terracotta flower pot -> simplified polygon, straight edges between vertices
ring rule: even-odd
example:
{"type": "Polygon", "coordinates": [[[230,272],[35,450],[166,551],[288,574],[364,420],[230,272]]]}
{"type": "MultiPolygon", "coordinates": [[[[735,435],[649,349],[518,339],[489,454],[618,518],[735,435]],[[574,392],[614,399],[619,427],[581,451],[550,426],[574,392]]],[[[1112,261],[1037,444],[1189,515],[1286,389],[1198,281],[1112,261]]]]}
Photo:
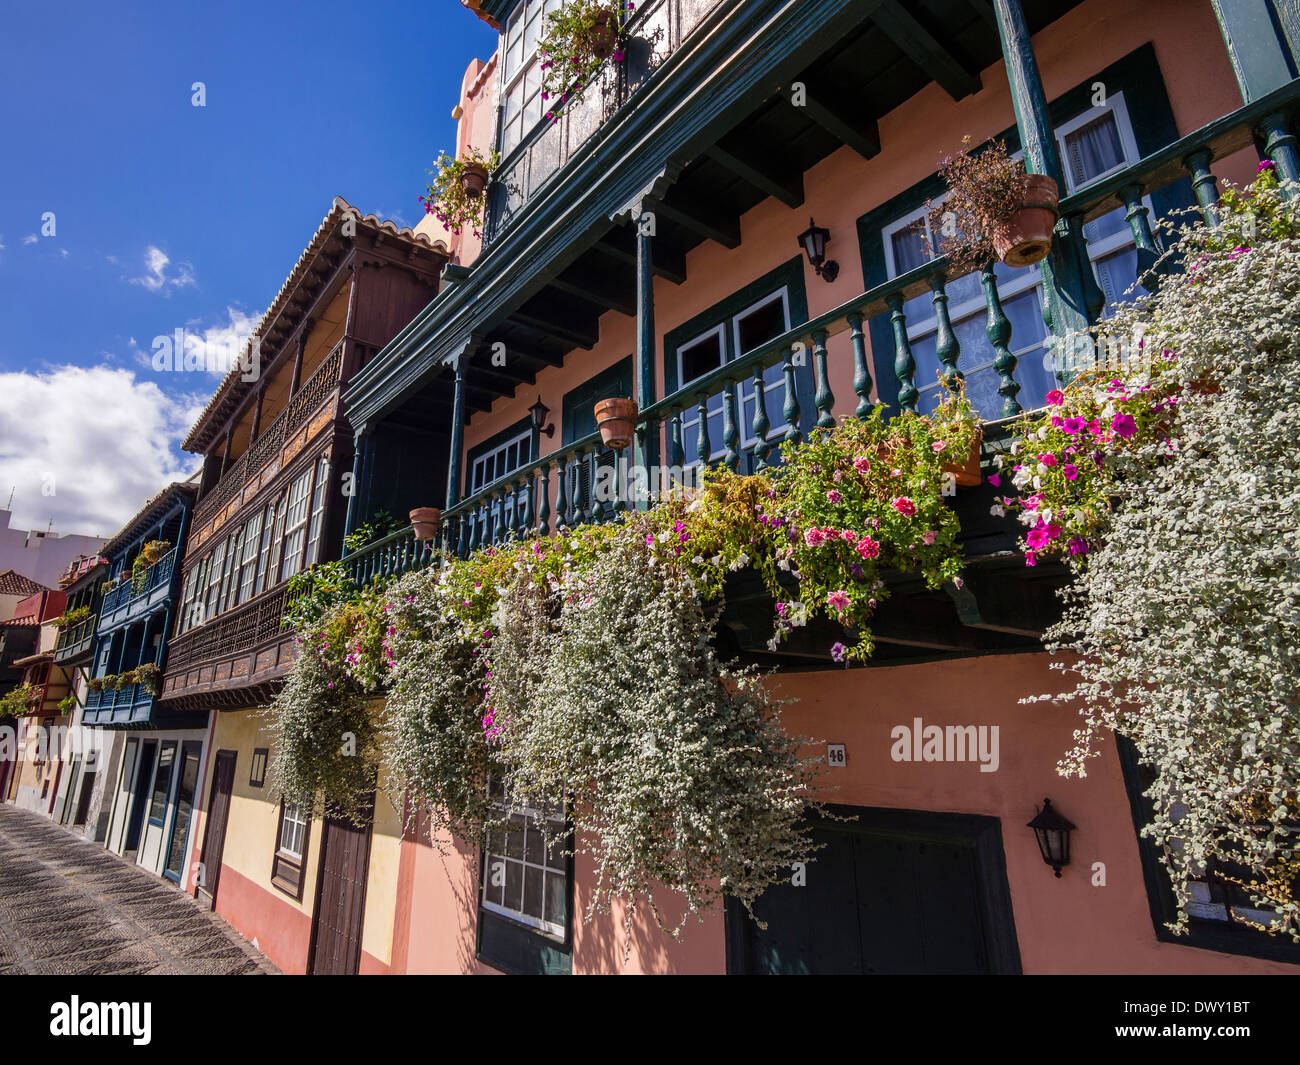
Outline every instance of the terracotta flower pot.
{"type": "Polygon", "coordinates": [[[638,408],[634,400],[626,398],[607,398],[595,404],[594,411],[598,427],[606,446],[615,450],[622,450],[631,442],[634,433],[638,408]]]}
{"type": "Polygon", "coordinates": [[[982,483],[980,464],[983,430],[977,427],[976,435],[972,443],[971,448],[963,463],[959,465],[954,462],[944,462],[942,466],[943,472],[953,474],[957,485],[963,487],[975,487],[982,483]]]}
{"type": "Polygon", "coordinates": [[[482,196],[487,184],[489,175],[486,167],[477,162],[468,161],[463,164],[461,175],[462,191],[471,198],[478,198],[482,196]]]}
{"type": "Polygon", "coordinates": [[[594,56],[601,61],[608,59],[616,50],[618,30],[613,11],[599,11],[594,17],[594,23],[587,35],[586,44],[594,56]]]}
{"type": "Polygon", "coordinates": [[[1059,190],[1054,180],[1049,177],[1030,174],[1027,179],[1025,202],[1019,209],[997,223],[992,234],[994,247],[1000,261],[1011,267],[1024,267],[1039,262],[1048,255],[1052,242],[1052,233],[1058,214],[1059,190]]]}
{"type": "Polygon", "coordinates": [[[441,520],[441,512],[438,508],[422,507],[411,510],[409,514],[415,538],[419,541],[429,541],[435,539],[439,531],[441,520]]]}

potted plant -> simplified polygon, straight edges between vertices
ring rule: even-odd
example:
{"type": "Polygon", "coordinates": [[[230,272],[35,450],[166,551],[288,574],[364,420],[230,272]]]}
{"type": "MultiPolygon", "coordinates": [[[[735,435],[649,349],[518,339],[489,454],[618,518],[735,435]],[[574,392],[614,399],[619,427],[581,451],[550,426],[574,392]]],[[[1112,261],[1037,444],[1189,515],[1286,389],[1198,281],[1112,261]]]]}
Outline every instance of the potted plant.
{"type": "Polygon", "coordinates": [[[58,618],[52,619],[51,624],[60,629],[64,629],[76,626],[90,616],[90,609],[86,606],[80,606],[66,612],[58,618]]]}
{"type": "Polygon", "coordinates": [[[134,682],[143,686],[152,694],[157,695],[160,689],[159,684],[161,677],[161,669],[156,663],[143,663],[134,670],[134,682]]]}
{"type": "Polygon", "coordinates": [[[109,678],[105,677],[93,677],[88,679],[87,684],[88,690],[94,692],[99,692],[103,690],[105,686],[105,681],[109,678]]]}
{"type": "Polygon", "coordinates": [[[635,429],[638,412],[638,407],[635,401],[629,398],[612,397],[596,402],[594,409],[595,417],[605,445],[613,450],[622,450],[631,442],[635,429]]]}
{"type": "Polygon", "coordinates": [[[475,147],[469,147],[456,159],[442,151],[435,163],[436,170],[427,171],[433,179],[427,186],[427,194],[419,198],[428,214],[433,214],[451,233],[458,234],[468,226],[478,237],[482,215],[484,196],[490,173],[499,165],[499,155],[494,149],[485,154],[475,147]]]}
{"type": "Polygon", "coordinates": [[[945,452],[941,464],[942,471],[953,476],[958,487],[974,487],[982,484],[981,461],[981,453],[983,437],[982,427],[976,424],[974,428],[974,437],[968,450],[964,456],[950,457],[945,452]]]}
{"type": "Polygon", "coordinates": [[[409,513],[415,539],[419,541],[429,541],[435,539],[440,528],[441,512],[439,508],[426,507],[414,508],[409,513]]]}
{"type": "Polygon", "coordinates": [[[1053,230],[1058,214],[1059,188],[1050,176],[1027,174],[1023,162],[1011,158],[1003,141],[993,141],[980,153],[972,154],[970,136],[966,136],[958,152],[940,161],[937,171],[949,188],[949,195],[941,204],[930,204],[930,230],[940,253],[946,256],[955,269],[964,272],[980,268],[994,258],[1011,267],[1024,267],[1041,261],[1050,252],[1053,230]]]}
{"type": "Polygon", "coordinates": [[[146,561],[146,565],[153,565],[165,557],[172,545],[169,541],[161,540],[153,540],[145,543],[141,549],[141,555],[146,561]]]}
{"type": "Polygon", "coordinates": [[[558,122],[558,109],[565,103],[582,98],[593,77],[607,59],[620,63],[624,56],[621,46],[622,30],[619,21],[624,11],[631,13],[635,8],[634,3],[611,0],[575,0],[548,15],[545,32],[539,46],[542,73],[541,98],[543,102],[550,101],[547,117],[558,122]]]}
{"type": "Polygon", "coordinates": [[[119,691],[130,687],[136,683],[136,670],[132,669],[123,672],[117,676],[115,686],[119,691]]]}

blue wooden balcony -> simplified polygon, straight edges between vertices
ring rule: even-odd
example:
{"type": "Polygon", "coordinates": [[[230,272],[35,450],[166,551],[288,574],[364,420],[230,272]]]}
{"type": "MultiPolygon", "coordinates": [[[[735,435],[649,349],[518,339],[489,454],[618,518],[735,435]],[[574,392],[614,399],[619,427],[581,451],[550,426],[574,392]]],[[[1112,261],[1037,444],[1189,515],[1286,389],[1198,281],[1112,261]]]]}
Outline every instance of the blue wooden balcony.
{"type": "Polygon", "coordinates": [[[142,582],[138,585],[129,576],[115,588],[105,594],[100,612],[98,630],[101,634],[148,614],[164,605],[171,593],[172,579],[179,556],[179,548],[175,547],[148,569],[142,582]]]}

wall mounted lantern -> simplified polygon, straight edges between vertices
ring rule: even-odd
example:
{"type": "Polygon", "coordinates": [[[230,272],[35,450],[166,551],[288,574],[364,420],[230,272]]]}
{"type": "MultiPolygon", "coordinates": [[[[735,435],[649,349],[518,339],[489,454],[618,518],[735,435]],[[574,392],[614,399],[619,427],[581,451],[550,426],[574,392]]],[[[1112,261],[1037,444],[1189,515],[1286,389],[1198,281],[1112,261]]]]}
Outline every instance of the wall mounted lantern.
{"type": "Polygon", "coordinates": [[[1052,805],[1050,799],[1044,798],[1043,809],[1026,825],[1034,830],[1038,845],[1045,863],[1052,867],[1057,878],[1061,878],[1061,868],[1069,863],[1070,847],[1070,833],[1076,826],[1058,812],[1052,805]]]}
{"type": "Polygon", "coordinates": [[[810,217],[810,227],[799,236],[798,240],[815,272],[827,282],[833,282],[838,274],[839,267],[837,261],[826,261],[825,250],[830,234],[828,229],[816,226],[814,220],[810,217]]]}
{"type": "Polygon", "coordinates": [[[540,434],[553,437],[555,429],[554,424],[546,424],[550,413],[550,409],[543,404],[539,395],[537,402],[529,408],[532,428],[540,434]]]}

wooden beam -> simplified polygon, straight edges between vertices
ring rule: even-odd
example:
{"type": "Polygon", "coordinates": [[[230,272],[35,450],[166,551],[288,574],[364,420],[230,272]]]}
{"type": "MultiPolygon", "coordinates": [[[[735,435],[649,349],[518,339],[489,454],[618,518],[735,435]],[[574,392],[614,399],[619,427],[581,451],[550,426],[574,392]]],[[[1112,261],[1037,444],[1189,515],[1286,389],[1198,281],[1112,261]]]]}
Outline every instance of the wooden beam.
{"type": "MultiPolygon", "coordinates": [[[[874,120],[864,121],[849,114],[840,106],[829,102],[841,95],[833,90],[824,89],[817,93],[807,82],[799,110],[810,120],[820,126],[846,146],[850,147],[865,159],[873,159],[880,151],[879,128],[874,120]]],[[[790,90],[783,90],[788,95],[790,90]]]]}
{"type": "Polygon", "coordinates": [[[739,247],[741,239],[738,213],[723,205],[704,202],[698,198],[677,194],[671,203],[666,200],[650,202],[647,208],[660,217],[665,218],[705,239],[714,241],[731,250],[739,247]]]}
{"type": "Polygon", "coordinates": [[[618,283],[623,279],[604,273],[573,267],[547,282],[550,287],[606,310],[613,310],[630,317],[635,317],[636,311],[635,299],[630,284],[625,286],[618,283]]]}
{"type": "Polygon", "coordinates": [[[969,5],[992,30],[996,33],[998,29],[996,17],[991,4],[989,0],[968,0],[969,5]]]}
{"type": "Polygon", "coordinates": [[[509,320],[517,324],[563,341],[577,347],[589,350],[593,348],[598,339],[598,325],[593,322],[589,328],[584,328],[581,324],[571,321],[562,321],[518,310],[510,314],[509,320]]]}
{"type": "Polygon", "coordinates": [[[778,173],[771,168],[750,158],[719,144],[706,149],[705,156],[726,169],[759,191],[793,208],[801,206],[805,198],[801,173],[778,173]]]}
{"type": "MultiPolygon", "coordinates": [[[[662,240],[656,240],[653,252],[653,271],[655,275],[675,284],[681,285],[686,279],[685,254],[666,246],[662,240]]],[[[613,230],[594,245],[593,249],[621,263],[636,267],[636,254],[634,240],[627,240],[623,247],[623,233],[634,237],[632,229],[623,228],[613,230]]]]}
{"type": "Polygon", "coordinates": [[[966,70],[952,53],[940,42],[908,11],[896,0],[883,0],[873,17],[877,26],[923,71],[930,75],[955,101],[978,92],[981,86],[979,77],[966,70]]]}

